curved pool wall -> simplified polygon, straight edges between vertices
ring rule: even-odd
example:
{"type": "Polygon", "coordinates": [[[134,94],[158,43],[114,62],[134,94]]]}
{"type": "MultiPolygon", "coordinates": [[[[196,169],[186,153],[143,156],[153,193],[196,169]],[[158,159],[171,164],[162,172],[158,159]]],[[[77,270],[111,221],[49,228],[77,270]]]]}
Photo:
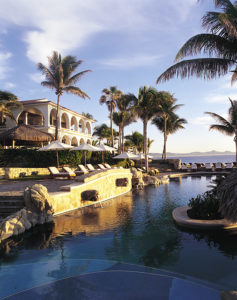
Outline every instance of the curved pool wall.
{"type": "Polygon", "coordinates": [[[187,205],[189,199],[207,190],[210,182],[210,177],[199,176],[172,179],[169,185],[162,185],[157,188],[153,187],[147,187],[143,190],[134,193],[130,192],[123,196],[104,202],[101,208],[87,208],[83,210],[77,210],[55,218],[55,224],[50,226],[46,225],[37,227],[26,233],[13,239],[8,239],[0,248],[0,298],[4,297],[46,284],[52,284],[63,279],[106,270],[114,269],[116,264],[118,270],[123,270],[125,265],[130,271],[142,271],[146,277],[146,273],[153,273],[183,280],[216,290],[237,290],[237,236],[234,231],[230,233],[181,230],[176,226],[172,219],[172,212],[175,207],[187,205]]]}

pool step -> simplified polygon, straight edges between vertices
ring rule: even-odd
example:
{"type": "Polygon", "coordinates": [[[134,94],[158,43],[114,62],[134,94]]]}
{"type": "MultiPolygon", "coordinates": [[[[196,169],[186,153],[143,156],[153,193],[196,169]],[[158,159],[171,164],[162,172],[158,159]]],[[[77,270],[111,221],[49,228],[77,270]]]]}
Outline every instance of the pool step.
{"type": "Polygon", "coordinates": [[[25,206],[24,198],[22,194],[22,196],[2,195],[0,197],[0,216],[5,217],[21,209],[25,206]]]}

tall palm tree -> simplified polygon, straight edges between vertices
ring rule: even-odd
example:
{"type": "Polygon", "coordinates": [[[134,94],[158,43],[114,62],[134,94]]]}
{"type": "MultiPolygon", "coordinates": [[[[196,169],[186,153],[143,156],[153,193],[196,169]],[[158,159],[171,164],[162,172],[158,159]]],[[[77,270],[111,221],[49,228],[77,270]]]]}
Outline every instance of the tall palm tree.
{"type": "Polygon", "coordinates": [[[173,112],[171,112],[167,120],[164,116],[161,115],[156,117],[152,120],[152,124],[154,124],[162,133],[163,131],[164,139],[164,144],[163,148],[162,159],[166,159],[166,148],[167,140],[169,135],[174,133],[178,130],[180,129],[184,129],[184,127],[183,125],[187,123],[186,119],[182,118],[179,118],[179,116],[173,112]]]}
{"type": "Polygon", "coordinates": [[[236,148],[236,163],[237,161],[237,102],[235,99],[234,101],[229,98],[231,105],[228,112],[228,120],[217,114],[212,112],[207,112],[205,113],[213,117],[219,124],[213,124],[210,126],[210,130],[216,130],[222,133],[230,136],[234,136],[234,140],[236,148]]]}
{"type": "MultiPolygon", "coordinates": [[[[100,142],[101,141],[104,139],[108,140],[107,141],[107,143],[111,142],[112,138],[111,132],[109,127],[104,123],[102,125],[98,126],[97,125],[94,129],[93,136],[97,136],[100,142]]],[[[115,130],[113,130],[113,136],[116,137],[118,136],[118,132],[115,130]]]]}
{"type": "Polygon", "coordinates": [[[162,159],[166,159],[166,147],[167,135],[170,133],[166,132],[171,129],[172,123],[176,121],[177,119],[175,114],[174,113],[176,110],[182,106],[182,104],[176,105],[178,104],[174,104],[178,101],[171,94],[167,92],[163,92],[163,97],[161,97],[160,105],[157,112],[157,117],[152,120],[152,123],[157,126],[163,133],[164,137],[164,144],[162,156],[162,159]],[[169,127],[167,130],[167,122],[169,122],[169,127]],[[162,131],[160,128],[160,126],[162,126],[162,131]]]}
{"type": "Polygon", "coordinates": [[[237,3],[236,1],[232,4],[230,0],[215,0],[215,5],[223,11],[219,12],[211,11],[206,13],[202,19],[202,26],[208,32],[193,36],[184,44],[177,54],[175,60],[179,63],[174,64],[158,77],[157,82],[166,81],[176,76],[183,78],[195,75],[206,79],[212,79],[227,74],[230,68],[234,67],[232,82],[233,84],[237,79],[237,3]],[[201,53],[210,57],[185,60],[181,60],[188,56],[194,56],[201,53]]]}
{"type": "MultiPolygon", "coordinates": [[[[139,118],[142,120],[143,124],[143,146],[145,158],[145,166],[147,172],[148,170],[148,163],[147,142],[147,127],[148,123],[154,116],[158,109],[160,101],[160,97],[157,90],[155,89],[156,88],[143,86],[139,89],[138,93],[138,97],[136,101],[137,103],[135,110],[139,118]]],[[[132,94],[130,94],[130,97],[136,97],[132,94]]]]}
{"type": "Polygon", "coordinates": [[[148,139],[147,145],[148,149],[148,153],[149,153],[151,145],[152,145],[153,142],[154,144],[154,140],[149,138],[148,139]]]}
{"type": "Polygon", "coordinates": [[[5,119],[8,118],[9,118],[15,121],[16,122],[15,118],[12,112],[12,108],[21,108],[22,106],[21,102],[19,102],[17,96],[7,91],[1,91],[0,89],[0,125],[4,125],[5,123],[5,119]]]}
{"type": "Polygon", "coordinates": [[[118,146],[118,152],[121,153],[122,135],[123,120],[123,116],[121,112],[114,112],[113,115],[113,123],[114,121],[115,125],[117,125],[119,129],[118,146]]]}
{"type": "Polygon", "coordinates": [[[116,86],[112,86],[108,89],[106,88],[102,90],[102,95],[100,99],[100,103],[101,105],[106,104],[110,114],[109,116],[110,118],[110,127],[112,138],[112,147],[114,147],[114,143],[113,128],[113,113],[115,110],[117,104],[117,100],[122,96],[122,91],[118,90],[116,86]]]}
{"type": "Polygon", "coordinates": [[[45,76],[46,80],[41,82],[41,86],[42,85],[51,89],[54,89],[57,96],[57,108],[56,121],[55,140],[59,139],[58,138],[59,118],[60,98],[64,92],[74,94],[82,98],[89,98],[89,96],[78,87],[74,85],[80,80],[82,76],[91,71],[87,70],[73,74],[76,70],[81,64],[83,60],[78,60],[73,56],[66,56],[62,58],[60,53],[53,51],[52,55],[48,57],[48,67],[41,63],[38,63],[38,68],[45,76]]]}
{"type": "Polygon", "coordinates": [[[121,114],[122,121],[121,128],[121,151],[124,152],[124,128],[137,120],[137,115],[135,111],[135,108],[137,104],[137,98],[130,94],[125,94],[127,95],[122,95],[117,101],[117,108],[121,114]]]}

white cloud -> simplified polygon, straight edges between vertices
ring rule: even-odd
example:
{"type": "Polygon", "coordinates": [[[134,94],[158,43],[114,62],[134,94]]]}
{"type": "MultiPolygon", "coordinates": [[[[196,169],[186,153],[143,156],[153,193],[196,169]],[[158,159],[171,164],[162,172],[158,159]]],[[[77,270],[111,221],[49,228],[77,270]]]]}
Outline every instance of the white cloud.
{"type": "Polygon", "coordinates": [[[209,117],[211,116],[205,115],[203,116],[197,117],[189,121],[190,124],[198,125],[202,125],[205,126],[209,125],[213,122],[213,118],[209,117]]]}
{"type": "Polygon", "coordinates": [[[5,88],[9,89],[7,88],[13,88],[17,85],[11,82],[7,82],[4,84],[5,88]]]}
{"type": "Polygon", "coordinates": [[[227,93],[219,94],[220,93],[216,94],[211,94],[205,97],[204,100],[211,103],[226,103],[228,101],[228,97],[229,98],[233,100],[237,100],[237,92],[235,93],[225,92],[227,93]]]}
{"type": "Polygon", "coordinates": [[[156,63],[162,56],[160,55],[155,55],[135,54],[137,55],[132,54],[131,56],[123,57],[112,58],[108,58],[105,60],[103,60],[99,61],[99,63],[109,67],[114,67],[118,68],[125,69],[133,67],[150,66],[156,63]]]}
{"type": "Polygon", "coordinates": [[[13,24],[24,28],[24,40],[27,45],[27,55],[33,62],[46,62],[46,58],[54,49],[64,54],[84,46],[94,34],[101,32],[120,32],[141,38],[140,34],[146,32],[149,34],[153,31],[171,32],[176,28],[178,23],[183,22],[188,15],[192,6],[197,5],[196,0],[176,0],[175,6],[173,0],[159,0],[158,4],[156,0],[85,0],[70,0],[70,4],[64,0],[17,0],[0,0],[1,7],[4,12],[0,17],[0,25],[7,27],[13,24]]]}
{"type": "Polygon", "coordinates": [[[6,78],[7,76],[7,74],[11,69],[9,65],[9,60],[12,56],[13,55],[9,52],[0,52],[0,80],[2,80],[6,78]]]}
{"type": "Polygon", "coordinates": [[[45,78],[46,77],[39,73],[31,73],[33,74],[29,74],[30,79],[35,82],[37,83],[41,83],[45,78]]]}

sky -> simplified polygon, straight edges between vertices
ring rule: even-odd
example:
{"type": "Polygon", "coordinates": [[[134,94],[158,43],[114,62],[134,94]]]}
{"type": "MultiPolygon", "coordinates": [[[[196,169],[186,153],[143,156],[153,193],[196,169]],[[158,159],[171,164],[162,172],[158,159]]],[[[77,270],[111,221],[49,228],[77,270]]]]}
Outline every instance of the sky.
{"type": "MultiPolygon", "coordinates": [[[[0,89],[7,90],[17,95],[20,100],[26,100],[46,98],[56,103],[56,96],[54,91],[40,85],[44,78],[37,68],[37,62],[47,63],[47,58],[55,50],[64,55],[72,55],[84,61],[78,71],[89,69],[93,71],[85,75],[77,85],[90,96],[90,100],[84,100],[74,95],[64,94],[61,100],[61,104],[79,113],[90,112],[98,122],[94,125],[109,123],[107,106],[98,104],[102,89],[116,86],[125,93],[133,93],[137,95],[139,87],[146,85],[155,87],[160,91],[169,91],[178,100],[178,104],[184,104],[177,112],[180,117],[187,119],[188,123],[184,129],[168,137],[167,152],[184,153],[195,151],[235,151],[233,138],[214,131],[209,131],[209,125],[215,122],[203,112],[209,111],[217,113],[227,118],[227,112],[230,105],[228,98],[237,99],[237,85],[232,87],[230,83],[230,74],[215,80],[207,81],[193,77],[189,79],[172,79],[165,83],[156,84],[157,77],[173,64],[175,56],[182,45],[193,35],[204,32],[201,26],[201,18],[207,10],[215,10],[214,1],[210,0],[158,0],[46,0],[0,0],[1,11],[0,18],[0,89]]],[[[150,152],[162,152],[163,144],[163,136],[154,125],[148,124],[148,136],[154,140],[150,152]]],[[[125,128],[125,134],[129,134],[136,130],[142,132],[142,120],[136,122],[125,128]]]]}

